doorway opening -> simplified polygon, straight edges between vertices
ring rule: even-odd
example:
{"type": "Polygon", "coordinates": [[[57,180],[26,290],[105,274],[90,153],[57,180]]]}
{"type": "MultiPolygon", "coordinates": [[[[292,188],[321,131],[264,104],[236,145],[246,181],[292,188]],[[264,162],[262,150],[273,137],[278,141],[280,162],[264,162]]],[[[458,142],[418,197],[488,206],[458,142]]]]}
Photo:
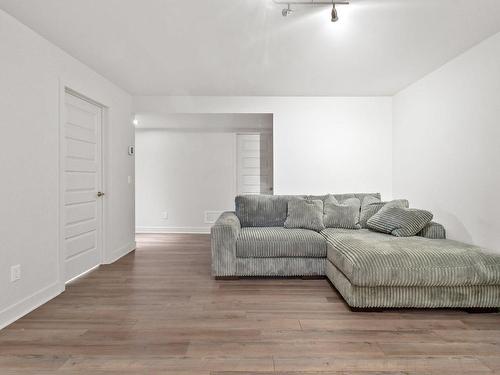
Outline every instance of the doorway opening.
{"type": "Polygon", "coordinates": [[[234,210],[234,197],[239,194],[273,194],[273,114],[141,114],[136,116],[135,158],[136,166],[136,229],[137,233],[208,233],[211,226],[222,212],[234,210]]]}
{"type": "Polygon", "coordinates": [[[255,133],[241,133],[237,134],[237,191],[238,195],[255,194],[273,195],[273,135],[272,131],[266,131],[255,133]]]}

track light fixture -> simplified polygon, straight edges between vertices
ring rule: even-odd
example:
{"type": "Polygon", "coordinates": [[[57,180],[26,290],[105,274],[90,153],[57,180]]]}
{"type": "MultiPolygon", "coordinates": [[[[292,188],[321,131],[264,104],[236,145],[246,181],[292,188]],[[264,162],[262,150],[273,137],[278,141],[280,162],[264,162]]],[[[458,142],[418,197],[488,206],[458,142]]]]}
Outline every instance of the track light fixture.
{"type": "Polygon", "coordinates": [[[332,8],[331,17],[331,22],[337,22],[339,20],[338,15],[336,8],[336,4],[334,3],[332,8]]]}
{"type": "Polygon", "coordinates": [[[292,5],[315,6],[328,5],[332,5],[331,22],[337,22],[339,19],[338,13],[335,5],[348,5],[350,1],[330,0],[331,1],[323,0],[297,1],[289,0],[290,1],[282,0],[272,0],[277,4],[282,5],[286,5],[286,8],[283,9],[282,12],[283,17],[286,17],[290,15],[295,11],[292,9],[292,5]]]}
{"type": "Polygon", "coordinates": [[[282,11],[283,18],[284,17],[286,17],[294,12],[293,11],[291,8],[291,4],[288,4],[287,8],[284,8],[282,11]]]}

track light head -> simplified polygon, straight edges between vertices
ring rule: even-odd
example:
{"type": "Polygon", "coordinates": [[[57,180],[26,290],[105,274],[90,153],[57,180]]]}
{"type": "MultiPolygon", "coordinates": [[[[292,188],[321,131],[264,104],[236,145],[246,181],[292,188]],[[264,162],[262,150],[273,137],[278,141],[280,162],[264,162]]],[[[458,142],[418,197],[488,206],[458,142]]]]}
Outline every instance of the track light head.
{"type": "Polygon", "coordinates": [[[274,3],[280,5],[284,5],[287,7],[282,10],[282,16],[286,17],[290,15],[295,11],[291,6],[327,6],[332,5],[331,18],[331,22],[335,22],[339,21],[338,13],[335,5],[348,5],[351,0],[273,0],[274,3]]]}
{"type": "Polygon", "coordinates": [[[291,5],[289,4],[288,3],[287,8],[282,9],[282,16],[285,17],[286,17],[292,14],[293,10],[291,9],[291,5]]]}
{"type": "Polygon", "coordinates": [[[339,20],[338,15],[336,8],[336,4],[334,2],[333,5],[331,15],[331,22],[337,22],[339,20]]]}

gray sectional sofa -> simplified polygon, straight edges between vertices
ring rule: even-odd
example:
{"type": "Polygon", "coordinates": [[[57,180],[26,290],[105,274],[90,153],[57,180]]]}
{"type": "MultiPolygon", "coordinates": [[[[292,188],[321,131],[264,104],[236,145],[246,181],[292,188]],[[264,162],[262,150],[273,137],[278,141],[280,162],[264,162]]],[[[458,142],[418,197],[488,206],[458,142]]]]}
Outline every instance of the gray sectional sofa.
{"type": "MultiPolygon", "coordinates": [[[[464,308],[500,308],[500,256],[478,247],[446,239],[445,231],[442,225],[432,222],[426,225],[415,237],[401,237],[370,231],[362,221],[360,229],[327,228],[319,232],[306,229],[290,229],[283,227],[287,218],[288,201],[297,199],[324,200],[329,196],[238,196],[235,201],[236,207],[235,212],[224,212],[211,229],[212,255],[212,274],[218,278],[273,276],[326,276],[337,289],[351,307],[360,308],[406,307],[423,308],[445,307],[464,308]]],[[[346,194],[332,195],[340,202],[357,197],[361,202],[367,197],[380,198],[380,194],[346,194]]]]}

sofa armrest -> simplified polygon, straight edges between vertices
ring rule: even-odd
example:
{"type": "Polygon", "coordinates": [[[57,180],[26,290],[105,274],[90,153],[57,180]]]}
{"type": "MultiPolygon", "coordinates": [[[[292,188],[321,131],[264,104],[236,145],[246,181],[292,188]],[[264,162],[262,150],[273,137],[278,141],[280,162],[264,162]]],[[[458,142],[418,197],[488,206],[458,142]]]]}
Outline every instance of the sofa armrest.
{"type": "Polygon", "coordinates": [[[236,276],[236,243],[241,227],[240,221],[234,212],[223,212],[211,229],[212,270],[212,276],[219,277],[236,276]]]}
{"type": "Polygon", "coordinates": [[[446,239],[446,232],[444,226],[438,223],[432,221],[426,225],[417,235],[423,237],[431,239],[446,239]]]}

